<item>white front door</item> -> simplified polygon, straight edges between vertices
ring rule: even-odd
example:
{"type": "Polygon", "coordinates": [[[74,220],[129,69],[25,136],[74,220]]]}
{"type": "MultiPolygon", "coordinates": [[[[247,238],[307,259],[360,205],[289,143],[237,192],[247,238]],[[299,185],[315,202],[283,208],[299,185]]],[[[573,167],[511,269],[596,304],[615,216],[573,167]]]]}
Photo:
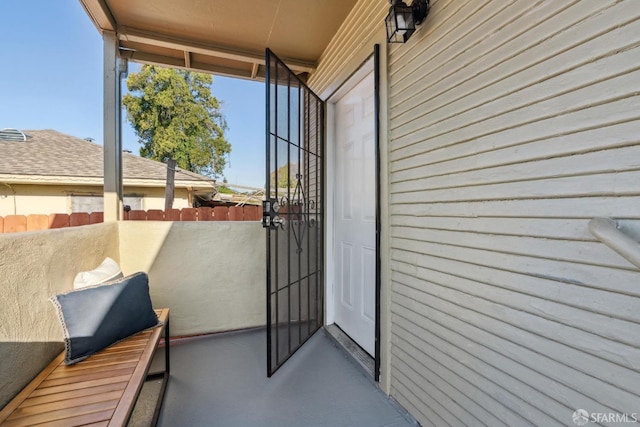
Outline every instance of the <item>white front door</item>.
{"type": "Polygon", "coordinates": [[[375,351],[375,301],[376,267],[375,209],[376,205],[374,86],[374,76],[371,72],[335,103],[335,173],[334,214],[335,274],[335,323],[372,356],[375,351]]]}

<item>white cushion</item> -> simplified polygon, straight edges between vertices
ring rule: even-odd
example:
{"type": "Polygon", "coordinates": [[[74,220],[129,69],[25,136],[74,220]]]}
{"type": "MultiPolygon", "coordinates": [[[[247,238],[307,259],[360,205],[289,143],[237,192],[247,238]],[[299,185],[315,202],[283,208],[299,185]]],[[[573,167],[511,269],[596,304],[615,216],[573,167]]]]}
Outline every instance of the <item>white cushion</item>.
{"type": "Polygon", "coordinates": [[[124,277],[120,267],[113,259],[107,257],[98,267],[93,270],[78,273],[74,280],[74,289],[80,289],[89,286],[93,286],[115,280],[120,279],[124,277]]]}

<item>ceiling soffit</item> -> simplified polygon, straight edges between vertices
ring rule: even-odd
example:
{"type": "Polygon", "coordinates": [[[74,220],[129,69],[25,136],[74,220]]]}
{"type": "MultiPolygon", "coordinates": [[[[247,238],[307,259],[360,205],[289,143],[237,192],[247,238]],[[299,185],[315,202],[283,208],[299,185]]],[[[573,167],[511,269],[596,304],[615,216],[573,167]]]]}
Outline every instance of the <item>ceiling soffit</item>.
{"type": "Polygon", "coordinates": [[[241,2],[228,0],[153,0],[79,0],[99,31],[114,31],[118,34],[121,56],[137,62],[162,65],[251,79],[262,79],[264,75],[264,50],[268,47],[284,60],[291,69],[302,77],[314,71],[318,60],[331,39],[355,4],[357,0],[245,0],[241,2]]]}

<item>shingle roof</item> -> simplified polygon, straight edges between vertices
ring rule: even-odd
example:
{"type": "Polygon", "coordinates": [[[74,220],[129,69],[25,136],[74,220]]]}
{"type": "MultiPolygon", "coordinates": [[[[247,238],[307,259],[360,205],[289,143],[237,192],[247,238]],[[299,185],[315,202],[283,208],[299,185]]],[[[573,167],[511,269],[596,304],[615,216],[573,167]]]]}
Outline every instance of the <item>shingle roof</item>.
{"type": "MultiPolygon", "coordinates": [[[[85,178],[103,178],[103,146],[53,130],[26,130],[25,133],[32,137],[26,141],[6,141],[0,140],[0,174],[28,176],[47,176],[85,178]]],[[[123,179],[150,180],[166,180],[166,165],[160,162],[136,156],[125,152],[123,156],[123,179]]],[[[182,181],[205,181],[208,187],[213,183],[213,179],[194,173],[180,170],[176,172],[175,180],[177,185],[182,181]]]]}

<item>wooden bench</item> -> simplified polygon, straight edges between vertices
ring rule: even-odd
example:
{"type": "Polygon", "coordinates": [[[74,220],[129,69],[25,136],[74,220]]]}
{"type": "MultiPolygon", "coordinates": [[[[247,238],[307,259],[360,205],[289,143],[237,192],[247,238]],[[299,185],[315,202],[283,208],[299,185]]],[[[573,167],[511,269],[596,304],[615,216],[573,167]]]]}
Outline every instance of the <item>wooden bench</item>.
{"type": "Polygon", "coordinates": [[[124,426],[128,422],[145,379],[163,379],[152,423],[156,424],[170,370],[169,347],[169,309],[156,310],[163,325],[134,335],[97,353],[78,363],[70,366],[63,365],[64,352],[53,361],[10,402],[0,412],[0,425],[4,427],[27,426],[43,424],[49,427],[62,426],[67,427],[84,425],[97,426],[124,426]],[[163,334],[165,349],[165,372],[148,374],[149,369],[158,344],[163,334]]]}

